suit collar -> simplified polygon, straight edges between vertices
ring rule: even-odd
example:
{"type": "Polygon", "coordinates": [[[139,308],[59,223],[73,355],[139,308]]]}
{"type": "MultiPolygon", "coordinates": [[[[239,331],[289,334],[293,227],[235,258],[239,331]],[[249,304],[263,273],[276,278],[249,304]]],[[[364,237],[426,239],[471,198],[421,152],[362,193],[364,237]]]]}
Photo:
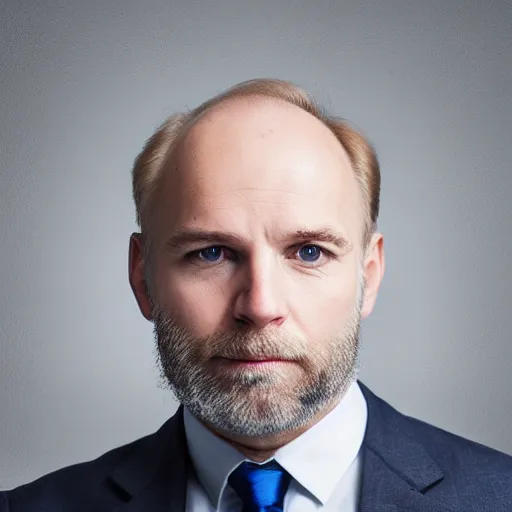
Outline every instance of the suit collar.
{"type": "Polygon", "coordinates": [[[368,420],[363,447],[364,461],[360,505],[360,512],[369,512],[375,510],[386,512],[459,512],[456,496],[443,493],[443,504],[430,497],[428,491],[441,483],[444,477],[443,472],[436,462],[414,436],[409,419],[376,396],[364,385],[364,384],[359,383],[366,400],[368,408],[368,420]]]}
{"type": "MultiPolygon", "coordinates": [[[[359,512],[445,512],[460,512],[455,495],[443,492],[443,505],[430,497],[428,492],[443,481],[443,471],[411,432],[410,420],[373,394],[364,384],[358,382],[368,405],[368,419],[363,446],[363,473],[359,512]]],[[[119,490],[126,503],[116,508],[114,512],[144,512],[148,510],[161,511],[185,511],[187,482],[190,466],[183,420],[183,410],[181,406],[175,415],[166,422],[155,434],[137,441],[129,454],[114,470],[110,479],[111,485],[119,490]]]]}
{"type": "Polygon", "coordinates": [[[114,512],[128,512],[165,511],[169,510],[184,511],[186,499],[186,486],[189,469],[189,461],[183,424],[183,407],[179,407],[178,411],[154,434],[137,441],[129,455],[114,470],[110,478],[110,483],[119,490],[126,503],[116,508],[114,512]]]}
{"type": "Polygon", "coordinates": [[[372,393],[364,384],[359,383],[365,397],[369,410],[367,428],[364,442],[367,448],[379,455],[390,467],[395,469],[410,486],[420,492],[440,481],[444,477],[441,469],[417,440],[411,434],[411,427],[408,419],[372,393]]]}

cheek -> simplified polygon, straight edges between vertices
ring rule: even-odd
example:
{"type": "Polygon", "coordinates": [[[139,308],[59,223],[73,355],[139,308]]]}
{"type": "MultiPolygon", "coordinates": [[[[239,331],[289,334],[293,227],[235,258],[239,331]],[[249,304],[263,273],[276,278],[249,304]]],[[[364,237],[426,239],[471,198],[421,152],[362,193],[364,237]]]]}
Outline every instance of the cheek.
{"type": "Polygon", "coordinates": [[[290,312],[294,320],[309,339],[315,339],[342,330],[348,320],[352,315],[357,304],[358,280],[356,272],[345,272],[335,276],[333,275],[312,280],[300,289],[295,290],[290,306],[290,312]]]}
{"type": "Polygon", "coordinates": [[[223,299],[220,294],[219,288],[197,280],[180,278],[173,273],[164,273],[158,281],[157,293],[160,306],[180,325],[185,326],[195,337],[204,337],[215,331],[224,312],[223,299]]]}

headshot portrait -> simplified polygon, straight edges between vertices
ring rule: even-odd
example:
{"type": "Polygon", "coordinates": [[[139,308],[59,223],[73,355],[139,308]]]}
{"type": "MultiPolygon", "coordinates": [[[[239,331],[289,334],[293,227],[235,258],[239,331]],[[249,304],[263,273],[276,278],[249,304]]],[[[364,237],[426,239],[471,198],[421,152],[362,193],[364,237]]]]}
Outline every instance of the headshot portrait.
{"type": "Polygon", "coordinates": [[[296,512],[467,512],[512,511],[512,427],[510,360],[510,245],[505,236],[512,217],[509,202],[512,185],[506,156],[511,94],[502,64],[507,18],[497,4],[486,13],[496,24],[484,24],[483,2],[457,19],[457,11],[417,10],[397,1],[372,17],[374,36],[403,52],[379,65],[378,46],[367,41],[352,50],[376,65],[372,70],[352,58],[346,44],[357,38],[340,35],[333,20],[363,28],[373,9],[342,5],[297,7],[285,35],[314,23],[307,43],[323,43],[324,68],[310,54],[311,72],[301,69],[298,47],[261,64],[274,50],[244,45],[235,62],[249,61],[241,72],[219,57],[208,64],[208,43],[237,53],[231,42],[260,37],[267,19],[274,49],[283,34],[270,19],[288,20],[289,11],[268,4],[246,11],[231,5],[209,13],[184,3],[171,9],[156,4],[146,11],[132,3],[122,17],[97,4],[97,10],[82,8],[80,20],[66,9],[28,14],[29,3],[7,8],[6,32],[27,64],[23,69],[2,49],[10,70],[5,151],[2,157],[4,264],[0,444],[0,512],[296,512]],[[411,54],[403,46],[417,24],[438,17],[428,38],[419,34],[411,54]],[[194,40],[194,70],[167,45],[176,40],[183,56],[194,40]],[[446,38],[452,71],[443,67],[435,36],[446,38]],[[495,52],[487,58],[473,47],[485,36],[495,52]],[[39,97],[32,86],[11,87],[23,75],[43,90],[39,97]],[[173,82],[168,56],[185,75],[173,82]],[[336,41],[347,69],[334,67],[336,41]],[[63,31],[54,20],[69,21],[74,31],[63,31]],[[186,21],[198,39],[189,37],[178,20],[186,21]],[[248,32],[246,39],[232,23],[238,20],[248,32]],[[52,40],[28,30],[39,25],[52,40]],[[125,50],[132,33],[142,41],[125,50]],[[413,56],[422,54],[426,62],[415,66],[413,56]],[[477,96],[485,86],[495,94],[477,96]]]}

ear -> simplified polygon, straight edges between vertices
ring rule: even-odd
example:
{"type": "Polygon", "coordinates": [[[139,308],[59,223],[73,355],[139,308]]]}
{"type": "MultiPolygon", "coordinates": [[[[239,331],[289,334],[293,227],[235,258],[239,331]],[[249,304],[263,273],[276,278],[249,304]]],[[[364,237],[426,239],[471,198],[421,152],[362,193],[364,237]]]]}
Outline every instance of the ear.
{"type": "Polygon", "coordinates": [[[140,310],[143,315],[147,320],[151,320],[151,304],[145,275],[143,253],[144,255],[142,238],[140,233],[133,233],[130,238],[129,249],[129,281],[140,310]]]}
{"type": "Polygon", "coordinates": [[[384,241],[382,234],[378,233],[374,233],[367,249],[364,262],[365,290],[363,305],[361,313],[363,319],[369,316],[373,309],[376,301],[379,288],[384,274],[385,268],[384,241]]]}

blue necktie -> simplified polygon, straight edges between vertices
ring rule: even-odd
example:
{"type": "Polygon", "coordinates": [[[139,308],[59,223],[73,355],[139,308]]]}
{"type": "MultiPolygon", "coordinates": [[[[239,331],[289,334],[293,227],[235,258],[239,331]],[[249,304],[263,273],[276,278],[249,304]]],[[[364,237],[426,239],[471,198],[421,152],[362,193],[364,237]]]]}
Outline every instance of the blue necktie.
{"type": "Polygon", "coordinates": [[[283,505],[284,497],[292,477],[274,460],[263,465],[246,462],[239,465],[231,474],[228,481],[231,486],[236,492],[242,500],[244,505],[242,512],[283,512],[283,505]]]}

